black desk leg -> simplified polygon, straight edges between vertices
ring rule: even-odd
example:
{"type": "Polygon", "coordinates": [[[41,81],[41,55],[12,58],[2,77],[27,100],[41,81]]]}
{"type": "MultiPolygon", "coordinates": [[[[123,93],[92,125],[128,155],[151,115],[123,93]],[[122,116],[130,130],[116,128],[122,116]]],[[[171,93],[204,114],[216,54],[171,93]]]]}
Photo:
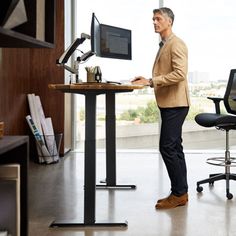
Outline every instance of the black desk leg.
{"type": "Polygon", "coordinates": [[[84,180],[84,224],[93,224],[95,221],[95,216],[96,182],[96,94],[86,94],[85,109],[86,124],[85,129],[85,167],[84,180]]]}
{"type": "Polygon", "coordinates": [[[115,104],[115,93],[113,92],[107,92],[106,95],[106,181],[100,181],[105,183],[106,184],[96,185],[97,188],[102,189],[106,188],[119,189],[134,189],[137,187],[134,185],[120,185],[116,184],[116,125],[115,104]]]}
{"type": "Polygon", "coordinates": [[[127,227],[127,221],[120,223],[95,221],[95,213],[96,191],[96,94],[91,93],[86,94],[85,103],[86,110],[85,117],[86,115],[85,134],[85,161],[84,184],[84,222],[78,222],[74,220],[66,221],[65,220],[61,221],[54,221],[49,227],[84,227],[88,226],[105,227],[109,226],[112,227],[127,227]]]}

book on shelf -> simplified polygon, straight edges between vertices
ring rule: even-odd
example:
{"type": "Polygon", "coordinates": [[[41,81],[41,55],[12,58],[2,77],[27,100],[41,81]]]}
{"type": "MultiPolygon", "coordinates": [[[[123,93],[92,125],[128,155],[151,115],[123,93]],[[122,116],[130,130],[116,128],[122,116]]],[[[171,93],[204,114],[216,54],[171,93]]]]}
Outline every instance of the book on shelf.
{"type": "Polygon", "coordinates": [[[36,38],[39,40],[45,41],[45,0],[37,0],[36,3],[36,38]]]}

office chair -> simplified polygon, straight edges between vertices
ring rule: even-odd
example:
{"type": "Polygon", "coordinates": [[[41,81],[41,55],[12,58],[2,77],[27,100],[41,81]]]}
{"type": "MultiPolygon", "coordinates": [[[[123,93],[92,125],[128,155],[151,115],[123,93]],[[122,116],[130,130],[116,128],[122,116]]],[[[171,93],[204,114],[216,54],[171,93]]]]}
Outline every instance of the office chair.
{"type": "Polygon", "coordinates": [[[236,174],[230,173],[230,167],[236,166],[236,158],[230,157],[229,144],[229,131],[236,129],[236,113],[236,69],[232,69],[230,72],[229,78],[225,93],[224,98],[207,97],[214,102],[215,106],[215,113],[201,113],[195,116],[195,121],[200,125],[204,127],[215,127],[215,128],[226,132],[226,140],[225,157],[216,157],[208,158],[206,162],[209,164],[225,167],[225,172],[220,174],[210,174],[208,178],[197,182],[197,191],[202,192],[204,188],[200,184],[209,183],[211,186],[216,181],[224,179],[226,180],[226,197],[232,200],[233,196],[229,189],[229,182],[232,178],[232,180],[236,180],[236,174]],[[228,114],[221,114],[220,109],[220,102],[223,101],[225,107],[228,114]]]}

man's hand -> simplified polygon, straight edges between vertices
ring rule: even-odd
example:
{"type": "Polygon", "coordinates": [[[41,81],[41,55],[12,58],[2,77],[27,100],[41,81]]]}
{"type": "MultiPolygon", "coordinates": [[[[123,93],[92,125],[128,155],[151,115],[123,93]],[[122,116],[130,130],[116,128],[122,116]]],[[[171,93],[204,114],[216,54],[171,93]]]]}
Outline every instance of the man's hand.
{"type": "Polygon", "coordinates": [[[132,84],[143,85],[150,86],[150,84],[149,80],[141,76],[138,76],[136,77],[132,80],[131,81],[132,84]]]}

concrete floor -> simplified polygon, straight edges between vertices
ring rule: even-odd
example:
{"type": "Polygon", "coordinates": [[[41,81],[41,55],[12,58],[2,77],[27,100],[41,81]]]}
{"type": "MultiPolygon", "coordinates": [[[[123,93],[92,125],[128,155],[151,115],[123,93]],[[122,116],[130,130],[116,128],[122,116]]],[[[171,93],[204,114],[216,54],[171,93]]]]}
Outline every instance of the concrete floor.
{"type": "MultiPolygon", "coordinates": [[[[209,173],[222,172],[225,168],[209,165],[205,163],[206,158],[213,154],[191,153],[187,153],[186,158],[188,169],[189,193],[189,200],[188,205],[169,210],[155,210],[154,207],[156,200],[169,194],[169,182],[166,171],[161,159],[157,153],[153,152],[117,152],[117,183],[135,184],[138,187],[134,190],[96,190],[96,218],[98,221],[103,220],[109,220],[123,222],[127,219],[128,223],[128,228],[49,228],[50,223],[56,219],[72,219],[83,220],[83,184],[84,162],[83,153],[70,153],[66,156],[57,164],[45,166],[31,162],[29,170],[29,236],[124,236],[199,236],[205,235],[208,236],[230,236],[236,235],[236,181],[230,181],[231,193],[235,196],[232,200],[228,200],[225,195],[225,181],[215,182],[214,187],[203,185],[204,189],[201,194],[196,192],[196,181],[206,178],[209,173]]],[[[105,155],[102,151],[97,154],[97,182],[105,177],[105,155]]]]}

